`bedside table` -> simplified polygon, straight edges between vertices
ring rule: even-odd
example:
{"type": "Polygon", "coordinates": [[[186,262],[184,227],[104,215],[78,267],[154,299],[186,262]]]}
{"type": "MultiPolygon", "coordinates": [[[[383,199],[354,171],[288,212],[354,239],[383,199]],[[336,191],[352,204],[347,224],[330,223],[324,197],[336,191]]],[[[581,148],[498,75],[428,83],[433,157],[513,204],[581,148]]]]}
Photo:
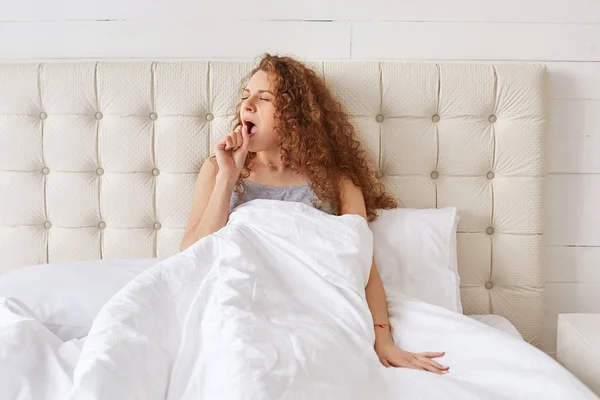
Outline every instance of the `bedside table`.
{"type": "Polygon", "coordinates": [[[559,314],[558,318],[557,335],[557,360],[598,395],[600,395],[600,368],[599,364],[600,356],[600,314],[559,314]]]}

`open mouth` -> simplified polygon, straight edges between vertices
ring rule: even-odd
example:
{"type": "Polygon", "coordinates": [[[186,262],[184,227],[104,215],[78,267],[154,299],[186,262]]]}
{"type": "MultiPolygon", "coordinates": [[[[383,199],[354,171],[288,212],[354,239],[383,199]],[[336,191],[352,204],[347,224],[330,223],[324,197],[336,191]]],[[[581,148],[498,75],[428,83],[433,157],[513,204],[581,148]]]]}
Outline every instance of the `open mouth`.
{"type": "Polygon", "coordinates": [[[252,135],[258,132],[258,128],[252,121],[246,120],[244,123],[247,129],[248,134],[251,135],[252,135]]]}

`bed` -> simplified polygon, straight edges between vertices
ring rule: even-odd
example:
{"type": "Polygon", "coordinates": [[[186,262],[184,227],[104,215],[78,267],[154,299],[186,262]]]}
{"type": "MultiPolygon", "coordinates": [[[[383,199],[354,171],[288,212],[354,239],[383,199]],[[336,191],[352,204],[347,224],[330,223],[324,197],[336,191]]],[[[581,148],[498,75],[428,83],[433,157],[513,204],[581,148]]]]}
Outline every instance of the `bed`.
{"type": "MultiPolygon", "coordinates": [[[[189,212],[189,202],[196,174],[215,141],[229,129],[240,80],[251,69],[252,63],[228,61],[139,62],[123,61],[0,64],[0,272],[6,274],[28,265],[66,263],[85,260],[139,259],[168,259],[177,254],[189,212]]],[[[309,61],[342,101],[381,172],[379,177],[408,209],[438,209],[456,207],[460,216],[456,238],[461,301],[464,313],[534,348],[540,345],[543,314],[545,134],[544,102],[545,66],[537,64],[417,63],[337,61],[309,61]]],[[[584,389],[572,383],[576,388],[584,399],[584,389]]]]}

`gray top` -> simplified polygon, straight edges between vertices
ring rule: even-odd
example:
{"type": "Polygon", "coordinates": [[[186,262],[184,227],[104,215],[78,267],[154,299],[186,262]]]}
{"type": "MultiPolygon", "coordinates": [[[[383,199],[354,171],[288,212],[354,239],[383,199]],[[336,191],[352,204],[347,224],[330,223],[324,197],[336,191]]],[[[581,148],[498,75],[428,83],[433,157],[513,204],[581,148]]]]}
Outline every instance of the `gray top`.
{"type": "Polygon", "coordinates": [[[243,191],[239,195],[235,191],[230,200],[229,212],[231,213],[235,207],[255,199],[265,199],[285,201],[296,202],[300,202],[319,209],[329,214],[333,214],[331,207],[325,204],[318,208],[319,203],[309,184],[305,184],[287,187],[269,186],[265,186],[245,180],[242,181],[243,191]]]}

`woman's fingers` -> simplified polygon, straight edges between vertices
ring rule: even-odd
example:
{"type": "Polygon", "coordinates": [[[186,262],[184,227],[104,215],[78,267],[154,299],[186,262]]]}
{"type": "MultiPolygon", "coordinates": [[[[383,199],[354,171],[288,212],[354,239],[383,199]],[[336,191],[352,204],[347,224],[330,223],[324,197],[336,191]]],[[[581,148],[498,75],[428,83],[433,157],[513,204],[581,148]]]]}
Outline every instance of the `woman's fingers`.
{"type": "Polygon", "coordinates": [[[426,352],[422,353],[419,353],[419,355],[429,358],[435,358],[440,357],[445,355],[445,352],[426,352]]]}
{"type": "Polygon", "coordinates": [[[225,140],[226,142],[225,150],[229,151],[233,149],[233,140],[231,136],[231,134],[227,135],[227,136],[225,140]]]}
{"type": "Polygon", "coordinates": [[[234,131],[229,134],[224,138],[226,143],[225,150],[229,151],[238,149],[238,148],[242,146],[243,142],[242,133],[242,127],[238,126],[234,131]]]}
{"type": "Polygon", "coordinates": [[[226,142],[226,137],[225,137],[215,143],[215,150],[225,150],[226,142]]]}
{"type": "MultiPolygon", "coordinates": [[[[242,149],[244,154],[239,153],[239,156],[234,157],[237,163],[242,162],[245,158],[247,152],[247,148],[248,136],[246,127],[238,126],[235,130],[230,133],[217,142],[214,147],[215,153],[220,152],[230,152],[229,156],[233,155],[238,154],[237,150],[242,149]],[[237,159],[241,159],[241,161],[237,159]]],[[[221,154],[222,157],[225,154],[221,154]]]]}
{"type": "Polygon", "coordinates": [[[248,130],[246,125],[244,125],[241,130],[241,136],[242,140],[241,147],[244,149],[242,150],[247,150],[248,146],[249,139],[248,130]]]}
{"type": "Polygon", "coordinates": [[[427,363],[422,361],[418,361],[417,364],[417,366],[421,369],[426,371],[435,373],[440,374],[444,373],[445,372],[427,363]]]}
{"type": "Polygon", "coordinates": [[[428,357],[422,354],[419,354],[418,356],[420,360],[430,364],[437,368],[441,369],[445,369],[449,368],[443,365],[442,365],[428,357]]]}
{"type": "Polygon", "coordinates": [[[239,135],[237,131],[233,131],[230,135],[232,142],[233,150],[237,149],[238,148],[240,144],[238,143],[239,141],[238,136],[239,138],[239,135]]]}
{"type": "Polygon", "coordinates": [[[242,133],[245,128],[246,127],[238,126],[235,130],[228,135],[231,142],[231,146],[226,150],[230,151],[229,155],[232,157],[235,164],[238,168],[243,168],[248,153],[247,148],[247,144],[244,144],[243,133],[242,133]]]}
{"type": "Polygon", "coordinates": [[[244,133],[243,135],[244,130],[247,130],[247,128],[245,125],[237,128],[236,131],[238,135],[238,147],[242,147],[244,143],[244,133]]]}
{"type": "Polygon", "coordinates": [[[445,352],[424,352],[426,353],[422,353],[418,354],[418,358],[419,356],[423,361],[428,363],[434,367],[445,372],[449,371],[449,367],[441,364],[433,360],[433,358],[436,358],[441,357],[445,355],[445,352]]]}
{"type": "Polygon", "coordinates": [[[426,358],[424,359],[417,359],[415,363],[420,367],[428,371],[433,372],[440,374],[446,373],[448,369],[444,367],[432,360],[426,358]]]}
{"type": "Polygon", "coordinates": [[[387,367],[390,366],[402,368],[407,368],[431,372],[438,374],[445,374],[449,372],[449,368],[433,360],[432,358],[441,357],[446,353],[440,352],[436,352],[414,353],[404,352],[393,358],[380,358],[383,365],[387,367]]]}
{"type": "Polygon", "coordinates": [[[237,126],[230,134],[230,135],[232,138],[233,144],[235,149],[239,148],[241,145],[241,126],[237,126]]]}
{"type": "Polygon", "coordinates": [[[435,368],[445,371],[449,369],[449,367],[445,366],[442,365],[436,362],[431,360],[427,360],[426,362],[431,365],[435,368]]]}
{"type": "Polygon", "coordinates": [[[442,370],[448,370],[449,368],[449,367],[438,363],[432,360],[429,359],[426,361],[435,367],[442,370]]]}

